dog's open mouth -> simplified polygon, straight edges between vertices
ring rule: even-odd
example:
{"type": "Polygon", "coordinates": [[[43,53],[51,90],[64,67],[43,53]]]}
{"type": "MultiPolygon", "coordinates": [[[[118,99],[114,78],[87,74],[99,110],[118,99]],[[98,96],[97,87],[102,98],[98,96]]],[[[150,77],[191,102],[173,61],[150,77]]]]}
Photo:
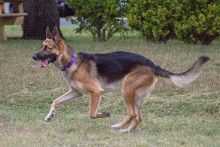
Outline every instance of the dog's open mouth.
{"type": "Polygon", "coordinates": [[[49,63],[50,58],[49,58],[45,60],[41,60],[40,62],[40,66],[43,67],[47,67],[48,66],[50,62],[49,63]]]}
{"type": "Polygon", "coordinates": [[[40,66],[43,67],[48,67],[49,64],[54,62],[56,59],[57,58],[55,54],[50,54],[46,56],[40,60],[40,66]],[[46,57],[47,57],[47,58],[46,59],[46,57]]]}
{"type": "Polygon", "coordinates": [[[41,67],[46,67],[51,63],[52,63],[57,59],[57,55],[53,53],[49,53],[45,54],[36,53],[34,54],[33,54],[32,58],[37,61],[40,61],[39,64],[41,67]]]}
{"type": "Polygon", "coordinates": [[[41,59],[40,62],[40,66],[43,67],[47,67],[48,65],[56,60],[56,55],[52,54],[49,58],[45,59],[41,59]]]}

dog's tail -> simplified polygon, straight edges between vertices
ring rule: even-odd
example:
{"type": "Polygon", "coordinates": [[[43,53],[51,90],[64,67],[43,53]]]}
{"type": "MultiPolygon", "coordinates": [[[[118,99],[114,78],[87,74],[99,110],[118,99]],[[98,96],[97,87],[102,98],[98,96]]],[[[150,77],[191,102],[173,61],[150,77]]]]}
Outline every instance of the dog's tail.
{"type": "Polygon", "coordinates": [[[199,76],[201,72],[202,65],[208,61],[209,59],[209,57],[205,56],[201,56],[195,61],[191,68],[186,71],[182,73],[176,74],[178,73],[173,73],[161,68],[162,67],[156,66],[155,67],[154,71],[156,75],[167,78],[169,78],[173,84],[177,85],[176,86],[181,88],[191,83],[196,80],[199,76]]]}

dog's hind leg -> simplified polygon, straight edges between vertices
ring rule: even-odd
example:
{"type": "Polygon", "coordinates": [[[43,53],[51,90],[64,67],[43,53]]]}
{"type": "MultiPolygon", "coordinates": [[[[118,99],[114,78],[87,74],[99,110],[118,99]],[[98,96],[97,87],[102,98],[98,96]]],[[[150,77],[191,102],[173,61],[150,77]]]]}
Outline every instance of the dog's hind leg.
{"type": "Polygon", "coordinates": [[[135,104],[134,95],[134,91],[129,91],[129,94],[127,91],[126,94],[124,96],[128,109],[127,107],[127,116],[120,122],[111,126],[112,127],[110,128],[119,129],[125,125],[130,123],[136,116],[135,111],[135,104]]]}
{"type": "Polygon", "coordinates": [[[55,109],[56,109],[62,104],[65,102],[67,102],[71,100],[76,99],[76,98],[82,96],[80,95],[82,94],[77,91],[73,89],[70,89],[68,92],[56,99],[55,99],[51,105],[50,111],[49,112],[45,118],[44,120],[47,122],[49,122],[52,118],[54,115],[55,109]]]}
{"type": "Polygon", "coordinates": [[[148,99],[154,88],[155,84],[157,80],[156,78],[152,84],[145,87],[142,87],[135,90],[135,112],[136,116],[132,121],[131,125],[127,128],[119,131],[123,132],[127,132],[126,133],[130,132],[137,127],[140,122],[142,121],[140,109],[141,107],[141,105],[144,99],[148,99]]]}
{"type": "Polygon", "coordinates": [[[138,125],[141,121],[140,107],[144,97],[149,96],[152,91],[152,85],[154,85],[156,80],[156,77],[150,69],[146,67],[142,66],[141,66],[139,67],[138,67],[126,76],[123,81],[122,89],[123,95],[127,104],[128,108],[128,117],[119,123],[115,125],[112,126],[112,128],[120,128],[129,123],[132,121],[131,125],[127,128],[120,131],[122,132],[130,132],[138,126],[138,125]]]}

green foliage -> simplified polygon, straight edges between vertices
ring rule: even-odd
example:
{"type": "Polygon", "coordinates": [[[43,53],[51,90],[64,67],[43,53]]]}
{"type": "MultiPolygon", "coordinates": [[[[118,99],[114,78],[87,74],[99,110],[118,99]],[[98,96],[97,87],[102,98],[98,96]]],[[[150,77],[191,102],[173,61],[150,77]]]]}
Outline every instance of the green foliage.
{"type": "Polygon", "coordinates": [[[175,32],[178,38],[184,41],[185,42],[192,43],[196,43],[200,42],[203,44],[210,44],[213,40],[219,36],[220,32],[220,2],[219,0],[215,0],[207,2],[207,0],[198,0],[194,1],[190,0],[187,0],[180,2],[181,12],[181,19],[176,21],[175,22],[175,32]]]}
{"type": "Polygon", "coordinates": [[[220,32],[220,1],[218,0],[183,0],[130,0],[129,3],[128,21],[130,26],[135,29],[141,32],[146,39],[149,40],[166,42],[170,37],[175,36],[179,39],[185,42],[190,43],[196,43],[200,42],[203,44],[210,44],[213,40],[219,36],[220,32]]]}
{"type": "Polygon", "coordinates": [[[122,17],[123,16],[126,9],[125,10],[125,5],[120,4],[118,0],[109,0],[105,1],[95,0],[88,0],[90,1],[84,0],[68,0],[68,2],[69,6],[73,8],[75,11],[77,18],[77,19],[80,23],[80,25],[77,31],[80,32],[84,30],[90,31],[94,39],[100,41],[104,41],[108,39],[115,33],[123,30],[124,28],[124,22],[117,19],[118,17],[122,17]]]}
{"type": "Polygon", "coordinates": [[[171,36],[173,33],[173,24],[175,16],[176,16],[175,11],[176,3],[178,2],[171,0],[130,0],[129,3],[128,21],[130,26],[135,29],[141,32],[147,40],[158,41],[166,42],[171,36]]]}

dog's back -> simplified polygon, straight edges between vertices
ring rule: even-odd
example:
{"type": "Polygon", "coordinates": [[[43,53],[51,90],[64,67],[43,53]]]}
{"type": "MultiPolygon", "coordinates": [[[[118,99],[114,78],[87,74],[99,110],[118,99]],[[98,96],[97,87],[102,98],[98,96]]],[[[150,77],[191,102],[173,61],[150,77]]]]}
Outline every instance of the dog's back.
{"type": "Polygon", "coordinates": [[[98,74],[102,77],[107,80],[108,83],[114,82],[119,80],[125,76],[127,74],[132,71],[135,67],[140,66],[146,66],[152,69],[152,71],[155,67],[154,63],[151,61],[140,55],[132,53],[119,51],[117,52],[115,52],[103,54],[93,54],[79,53],[80,57],[83,60],[81,61],[87,62],[91,61],[95,62],[97,69],[98,74]]]}

